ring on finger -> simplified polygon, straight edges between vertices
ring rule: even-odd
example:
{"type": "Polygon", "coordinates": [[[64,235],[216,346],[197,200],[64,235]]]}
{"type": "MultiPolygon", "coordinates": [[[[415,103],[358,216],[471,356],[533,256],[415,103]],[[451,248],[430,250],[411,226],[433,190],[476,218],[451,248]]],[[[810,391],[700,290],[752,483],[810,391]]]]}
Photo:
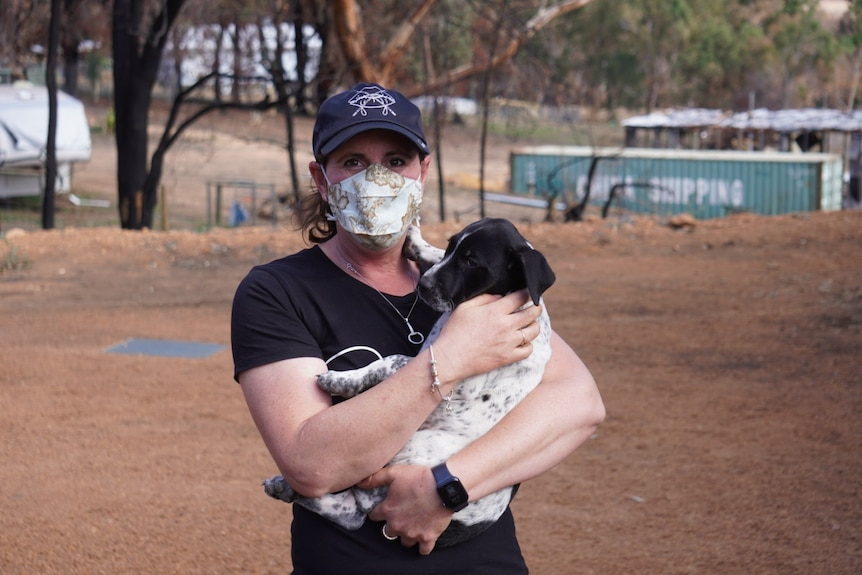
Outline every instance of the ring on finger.
{"type": "Polygon", "coordinates": [[[521,335],[522,339],[522,340],[518,347],[520,347],[524,346],[527,342],[527,339],[524,331],[522,327],[518,330],[521,335]]]}
{"type": "Polygon", "coordinates": [[[384,538],[390,541],[394,541],[398,539],[400,537],[390,535],[387,533],[386,528],[387,524],[384,523],[382,527],[382,534],[384,538]]]}

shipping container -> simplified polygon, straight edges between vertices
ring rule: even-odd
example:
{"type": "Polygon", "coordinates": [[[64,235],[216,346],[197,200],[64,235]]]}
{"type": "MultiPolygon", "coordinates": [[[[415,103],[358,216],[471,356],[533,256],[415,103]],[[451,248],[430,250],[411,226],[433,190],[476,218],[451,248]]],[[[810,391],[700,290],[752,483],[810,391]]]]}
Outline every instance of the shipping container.
{"type": "Polygon", "coordinates": [[[805,153],[699,151],[628,148],[607,148],[540,146],[514,150],[511,155],[511,192],[516,195],[562,200],[572,206],[583,199],[593,158],[597,158],[591,183],[589,204],[603,207],[613,198],[609,205],[635,213],[662,215],[688,213],[700,219],[722,217],[732,213],[745,212],[770,215],[798,212],[841,210],[844,181],[842,156],[833,154],[805,153]]]}

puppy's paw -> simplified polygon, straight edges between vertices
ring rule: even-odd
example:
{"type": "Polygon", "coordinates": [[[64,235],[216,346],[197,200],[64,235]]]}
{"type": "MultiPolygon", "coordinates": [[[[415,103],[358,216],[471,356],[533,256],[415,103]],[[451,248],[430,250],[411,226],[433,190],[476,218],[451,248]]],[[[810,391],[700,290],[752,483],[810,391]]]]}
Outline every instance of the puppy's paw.
{"type": "Polygon", "coordinates": [[[422,273],[441,260],[444,254],[444,250],[430,245],[422,236],[418,224],[414,223],[408,227],[406,234],[406,239],[401,253],[407,258],[418,263],[422,273]]]}
{"type": "Polygon", "coordinates": [[[294,502],[299,495],[287,482],[283,476],[277,475],[263,481],[262,484],[267,495],[273,498],[289,503],[294,502]]]}
{"type": "Polygon", "coordinates": [[[425,242],[421,235],[421,231],[418,224],[414,221],[408,228],[405,235],[406,239],[402,249],[402,255],[406,258],[413,261],[417,261],[418,256],[416,247],[424,243],[425,242]]]}
{"type": "Polygon", "coordinates": [[[333,395],[347,398],[351,398],[376,385],[391,375],[406,363],[411,358],[403,355],[392,355],[373,362],[367,366],[353,370],[325,372],[317,376],[317,382],[319,387],[333,395]]]}

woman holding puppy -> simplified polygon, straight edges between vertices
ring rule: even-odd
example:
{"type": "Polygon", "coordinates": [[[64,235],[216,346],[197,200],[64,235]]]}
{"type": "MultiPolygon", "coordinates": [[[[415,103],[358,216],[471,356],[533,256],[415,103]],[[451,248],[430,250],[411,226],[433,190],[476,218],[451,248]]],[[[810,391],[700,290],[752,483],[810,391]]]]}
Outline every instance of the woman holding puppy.
{"type": "Polygon", "coordinates": [[[340,491],[358,483],[365,487],[388,485],[388,495],[359,530],[349,531],[295,504],[291,546],[294,574],[526,573],[510,510],[487,531],[459,545],[435,550],[435,543],[465,499],[473,500],[537,476],[560,462],[591,435],[604,416],[604,407],[590,372],[560,336],[552,336],[552,354],[541,384],[486,435],[434,468],[404,465],[384,467],[446,395],[465,378],[519,361],[531,354],[531,342],[538,334],[538,306],[521,307],[529,300],[526,290],[505,296],[482,295],[457,306],[433,347],[440,393],[432,393],[431,352],[419,349],[439,315],[417,298],[418,267],[401,252],[407,227],[418,216],[430,159],[418,109],[400,93],[372,84],[360,84],[329,99],[321,106],[314,129],[311,175],[317,190],[303,226],[313,247],[251,270],[236,292],[232,318],[232,342],[236,377],[258,429],[279,470],[296,491],[309,497],[340,491]],[[347,401],[335,400],[316,386],[316,375],[330,369],[354,369],[391,354],[415,355],[403,368],[377,386],[347,401]]]}

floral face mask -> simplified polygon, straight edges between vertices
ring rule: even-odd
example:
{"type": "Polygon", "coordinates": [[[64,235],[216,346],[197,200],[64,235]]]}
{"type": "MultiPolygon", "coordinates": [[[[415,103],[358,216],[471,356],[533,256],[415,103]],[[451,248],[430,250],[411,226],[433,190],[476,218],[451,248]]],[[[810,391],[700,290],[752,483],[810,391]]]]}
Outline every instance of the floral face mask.
{"type": "Polygon", "coordinates": [[[328,201],[332,214],[329,218],[336,221],[361,244],[370,249],[383,249],[393,246],[403,235],[413,220],[419,216],[423,190],[421,182],[401,175],[375,163],[364,170],[333,185],[324,172],[328,187],[328,201]]]}

